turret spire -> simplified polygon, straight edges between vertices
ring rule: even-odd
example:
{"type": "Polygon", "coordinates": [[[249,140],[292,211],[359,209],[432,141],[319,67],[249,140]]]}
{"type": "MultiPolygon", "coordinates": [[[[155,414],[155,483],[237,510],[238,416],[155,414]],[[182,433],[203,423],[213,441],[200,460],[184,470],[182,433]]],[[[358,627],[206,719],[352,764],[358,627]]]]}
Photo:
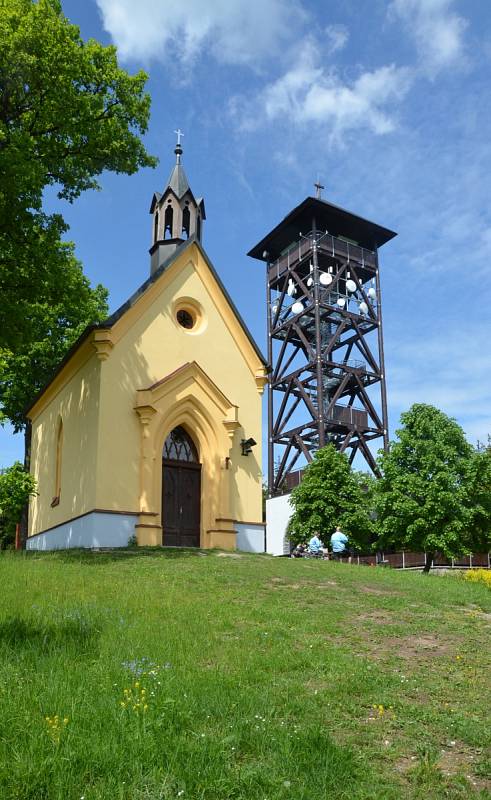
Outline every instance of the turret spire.
{"type": "Polygon", "coordinates": [[[181,159],[183,151],[181,140],[184,135],[180,128],[173,132],[178,136],[174,151],[176,160],[163,194],[155,193],[153,197],[150,212],[153,217],[153,232],[152,237],[153,243],[150,249],[151,259],[151,273],[155,272],[158,268],[184,241],[192,236],[201,242],[202,234],[202,224],[205,218],[205,211],[203,198],[195,198],[189,184],[181,159]]]}

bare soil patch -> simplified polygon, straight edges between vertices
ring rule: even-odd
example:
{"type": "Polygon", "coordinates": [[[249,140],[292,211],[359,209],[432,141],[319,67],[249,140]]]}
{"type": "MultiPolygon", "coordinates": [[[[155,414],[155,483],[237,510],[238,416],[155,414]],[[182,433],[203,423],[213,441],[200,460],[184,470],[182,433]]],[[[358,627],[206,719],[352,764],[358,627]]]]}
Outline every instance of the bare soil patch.
{"type": "Polygon", "coordinates": [[[398,621],[388,612],[382,611],[374,611],[371,612],[360,614],[356,617],[356,621],[364,622],[373,623],[377,625],[387,625],[394,624],[398,621]]]}
{"type": "Polygon", "coordinates": [[[320,583],[316,583],[309,581],[291,582],[281,578],[273,577],[267,585],[267,588],[272,589],[290,589],[297,590],[301,588],[308,589],[321,589],[325,590],[338,586],[337,582],[331,580],[320,583]]]}
{"type": "Polygon", "coordinates": [[[240,559],[243,558],[243,555],[236,553],[229,553],[221,552],[217,554],[217,557],[228,558],[240,559]]]}
{"type": "Polygon", "coordinates": [[[276,583],[271,586],[269,586],[269,588],[276,589],[284,589],[297,590],[301,588],[302,588],[302,584],[298,583],[276,583]]]}
{"type": "Polygon", "coordinates": [[[371,639],[371,629],[365,629],[362,634],[370,649],[370,655],[375,658],[383,658],[389,655],[396,654],[399,658],[416,662],[447,654],[451,648],[448,642],[433,635],[426,635],[399,637],[384,637],[383,641],[371,639]]]}
{"type": "Polygon", "coordinates": [[[436,654],[440,655],[448,653],[449,649],[448,643],[432,635],[427,634],[420,636],[399,638],[395,637],[385,640],[391,649],[391,647],[397,648],[398,655],[403,658],[410,659],[417,657],[430,657],[436,654]]]}
{"type": "Polygon", "coordinates": [[[481,755],[481,751],[467,746],[461,742],[456,741],[445,743],[437,763],[438,767],[445,776],[454,776],[462,773],[471,783],[477,789],[491,790],[491,780],[484,777],[475,775],[474,771],[481,755]]]}
{"type": "Polygon", "coordinates": [[[396,760],[393,765],[396,772],[402,775],[406,775],[411,769],[415,767],[417,760],[416,756],[402,756],[396,760]]]}
{"type": "Polygon", "coordinates": [[[395,591],[387,590],[383,590],[375,587],[369,586],[357,586],[358,591],[365,594],[381,596],[391,596],[400,595],[400,593],[395,591]]]}

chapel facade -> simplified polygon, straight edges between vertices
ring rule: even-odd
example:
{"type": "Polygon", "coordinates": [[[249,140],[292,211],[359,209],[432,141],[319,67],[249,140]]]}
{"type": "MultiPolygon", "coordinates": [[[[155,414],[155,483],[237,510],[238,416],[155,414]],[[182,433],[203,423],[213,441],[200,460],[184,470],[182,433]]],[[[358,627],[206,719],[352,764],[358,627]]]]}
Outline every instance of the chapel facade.
{"type": "Polygon", "coordinates": [[[261,397],[267,378],[267,365],[202,246],[205,207],[203,199],[193,195],[182,164],[182,149],[179,139],[175,150],[176,162],[163,192],[154,194],[151,204],[152,240],[150,251],[150,276],[131,298],[103,323],[89,327],[66,356],[49,385],[37,396],[27,413],[32,425],[31,470],[37,482],[37,495],[30,499],[28,549],[125,546],[133,536],[140,545],[219,547],[263,551],[261,455],[261,397]]]}

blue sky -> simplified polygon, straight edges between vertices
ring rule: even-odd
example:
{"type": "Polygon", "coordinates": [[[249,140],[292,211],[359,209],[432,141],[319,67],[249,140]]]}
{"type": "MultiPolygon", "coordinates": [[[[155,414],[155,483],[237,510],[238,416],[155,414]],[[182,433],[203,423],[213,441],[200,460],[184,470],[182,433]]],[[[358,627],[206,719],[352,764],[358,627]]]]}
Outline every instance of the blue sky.
{"type": "MultiPolygon", "coordinates": [[[[119,306],[148,275],[151,222],[148,210],[153,191],[162,191],[173,163],[174,128],[183,129],[184,163],[194,194],[206,197],[205,247],[260,346],[265,349],[264,265],[247,258],[246,252],[290,210],[311,193],[318,175],[326,187],[323,197],[398,232],[398,236],[380,251],[386,360],[391,432],[397,427],[400,413],[414,402],[432,403],[457,419],[473,443],[491,433],[491,350],[490,346],[491,174],[491,3],[487,0],[250,0],[138,0],[63,0],[63,10],[84,36],[118,45],[121,64],[131,72],[143,67],[148,72],[153,111],[146,141],[148,150],[160,158],[160,167],[131,176],[103,175],[101,192],[89,192],[62,210],[87,275],[109,287],[111,310],[119,306]]],[[[22,441],[5,430],[0,433],[0,466],[22,455],[22,441]]]]}

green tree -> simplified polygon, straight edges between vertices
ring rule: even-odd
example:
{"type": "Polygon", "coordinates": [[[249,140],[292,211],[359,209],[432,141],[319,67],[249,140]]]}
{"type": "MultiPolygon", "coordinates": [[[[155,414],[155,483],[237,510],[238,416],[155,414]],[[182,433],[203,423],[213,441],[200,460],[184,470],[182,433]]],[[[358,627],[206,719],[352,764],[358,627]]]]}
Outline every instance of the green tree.
{"type": "Polygon", "coordinates": [[[468,533],[469,539],[467,543],[467,550],[475,552],[489,552],[491,548],[491,442],[488,437],[488,447],[477,447],[470,465],[467,475],[469,487],[469,493],[472,498],[472,525],[468,533]]]}
{"type": "Polygon", "coordinates": [[[425,571],[429,571],[432,560],[439,551],[450,558],[472,550],[489,535],[491,519],[489,504],[489,457],[476,452],[466,439],[463,430],[456,422],[434,407],[426,404],[416,404],[401,416],[402,428],[396,432],[399,441],[392,442],[389,452],[379,457],[379,465],[382,475],[376,486],[376,503],[380,533],[380,545],[427,551],[425,571]],[[483,483],[488,478],[488,493],[483,483]]]}
{"type": "Polygon", "coordinates": [[[360,549],[367,549],[370,545],[374,532],[374,526],[369,513],[369,506],[365,489],[366,479],[358,476],[351,469],[346,455],[339,452],[330,444],[316,452],[312,461],[306,469],[301,483],[291,491],[291,503],[294,509],[290,522],[289,535],[292,542],[296,543],[308,539],[317,531],[326,545],[337,524],[349,536],[350,544],[360,549]]]}
{"type": "Polygon", "coordinates": [[[60,240],[67,227],[60,214],[47,215],[43,210],[43,195],[48,186],[56,187],[59,197],[72,202],[84,190],[98,188],[97,177],[105,170],[131,174],[142,166],[155,166],[156,160],[147,154],[140,137],[147,129],[151,98],[143,91],[147,76],[141,71],[132,76],[118,66],[115,47],[105,47],[93,40],[83,41],[77,28],[64,17],[59,0],[0,0],[0,292],[2,299],[0,314],[0,347],[13,351],[31,338],[31,320],[19,312],[19,307],[31,303],[57,302],[62,299],[64,262],[72,260],[72,254],[63,250],[60,240]]]}
{"type": "Polygon", "coordinates": [[[0,416],[11,421],[17,431],[24,426],[23,410],[50,377],[63,355],[88,324],[102,320],[107,313],[106,292],[100,285],[92,289],[74,256],[73,245],[60,241],[67,228],[62,216],[43,212],[43,195],[48,187],[55,187],[59,197],[72,202],[85,189],[98,187],[97,178],[104,169],[130,174],[142,166],[155,165],[155,159],[147,154],[140,138],[147,128],[151,98],[144,91],[146,76],[142,71],[132,77],[118,66],[115,48],[103,46],[92,40],[83,42],[78,29],[64,17],[59,0],[0,0],[0,297],[0,416]]]}
{"type": "MultiPolygon", "coordinates": [[[[88,324],[100,322],[108,316],[107,290],[99,285],[93,289],[73,254],[73,245],[63,244],[65,251],[58,274],[64,285],[56,301],[50,303],[37,301],[27,304],[23,310],[26,334],[14,350],[0,347],[0,422],[7,419],[17,432],[26,428],[25,410],[37,393],[48,381],[68,350],[77,340],[88,324]]],[[[26,467],[29,466],[29,441],[27,441],[27,456],[26,467]]]]}
{"type": "Polygon", "coordinates": [[[12,466],[0,472],[0,549],[14,542],[16,525],[20,520],[21,512],[29,497],[35,494],[35,479],[24,468],[20,462],[15,462],[12,466]]]}

